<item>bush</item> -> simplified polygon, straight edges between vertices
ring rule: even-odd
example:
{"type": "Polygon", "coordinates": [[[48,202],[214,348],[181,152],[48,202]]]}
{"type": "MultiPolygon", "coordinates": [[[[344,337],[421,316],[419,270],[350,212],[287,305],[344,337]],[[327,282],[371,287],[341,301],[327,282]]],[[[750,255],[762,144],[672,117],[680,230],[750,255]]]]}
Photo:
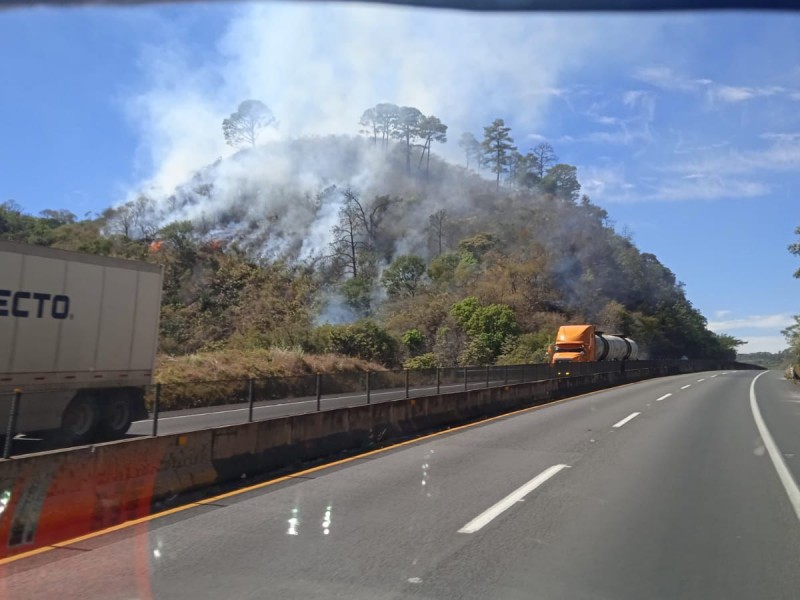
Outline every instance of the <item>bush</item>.
{"type": "Polygon", "coordinates": [[[496,364],[500,365],[521,364],[534,364],[548,362],[549,356],[547,349],[549,342],[549,336],[547,332],[534,333],[524,334],[514,338],[510,338],[503,348],[503,352],[498,358],[496,364]]]}
{"type": "Polygon", "coordinates": [[[403,334],[402,341],[406,346],[411,356],[417,356],[423,352],[425,344],[425,340],[423,334],[417,329],[410,329],[403,334]]]}
{"type": "Polygon", "coordinates": [[[404,362],[403,367],[406,369],[430,369],[437,368],[439,365],[436,355],[433,353],[427,353],[409,359],[404,362]]]}
{"type": "Polygon", "coordinates": [[[398,364],[398,354],[399,346],[397,340],[387,331],[370,320],[364,320],[348,325],[332,325],[327,327],[327,335],[326,352],[346,355],[380,363],[387,366],[392,366],[398,364]]]}

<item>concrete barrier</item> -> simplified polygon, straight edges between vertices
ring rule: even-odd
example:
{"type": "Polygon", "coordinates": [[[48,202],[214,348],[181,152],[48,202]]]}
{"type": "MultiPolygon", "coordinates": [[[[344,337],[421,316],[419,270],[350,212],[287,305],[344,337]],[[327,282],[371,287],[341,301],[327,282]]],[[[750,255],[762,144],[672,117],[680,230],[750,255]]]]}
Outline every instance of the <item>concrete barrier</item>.
{"type": "Polygon", "coordinates": [[[684,371],[684,366],[652,368],[538,381],[360,406],[153,438],[140,438],[52,452],[0,461],[0,556],[9,556],[147,515],[178,495],[321,459],[346,451],[359,451],[393,441],[582,393],[649,378],[684,371]]]}

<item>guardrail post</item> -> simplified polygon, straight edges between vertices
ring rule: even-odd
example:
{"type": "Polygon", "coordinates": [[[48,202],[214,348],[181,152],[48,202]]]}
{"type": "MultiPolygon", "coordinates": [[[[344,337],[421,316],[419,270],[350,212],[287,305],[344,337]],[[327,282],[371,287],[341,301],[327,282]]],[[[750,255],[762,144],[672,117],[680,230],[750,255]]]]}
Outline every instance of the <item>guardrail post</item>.
{"type": "Polygon", "coordinates": [[[318,413],[321,409],[321,390],[322,392],[321,383],[321,374],[317,372],[316,377],[316,409],[318,413]]]}
{"type": "Polygon", "coordinates": [[[465,366],[464,368],[464,372],[463,376],[464,380],[464,391],[468,391],[468,375],[467,368],[469,368],[465,366]]]}
{"type": "Polygon", "coordinates": [[[156,382],[155,389],[154,399],[153,406],[153,417],[152,436],[157,436],[158,432],[158,422],[159,410],[161,391],[161,384],[156,382]]]}
{"type": "Polygon", "coordinates": [[[409,369],[405,369],[404,371],[405,381],[405,397],[407,400],[410,396],[409,395],[409,369]]]}
{"type": "Polygon", "coordinates": [[[489,388],[490,382],[490,368],[487,364],[485,376],[485,382],[486,388],[489,388]]]}
{"type": "Polygon", "coordinates": [[[248,384],[248,422],[253,422],[254,400],[254,379],[249,377],[248,384]]]}
{"type": "Polygon", "coordinates": [[[441,370],[440,367],[436,367],[436,391],[437,395],[440,395],[441,378],[440,373],[441,370]]]}
{"type": "Polygon", "coordinates": [[[19,405],[21,400],[21,390],[16,389],[13,395],[9,415],[3,453],[3,459],[8,459],[10,456],[13,438],[14,438],[19,409],[19,405]]]}
{"type": "Polygon", "coordinates": [[[370,379],[370,371],[366,371],[366,381],[365,385],[366,389],[366,400],[367,404],[371,404],[371,400],[370,379]]]}

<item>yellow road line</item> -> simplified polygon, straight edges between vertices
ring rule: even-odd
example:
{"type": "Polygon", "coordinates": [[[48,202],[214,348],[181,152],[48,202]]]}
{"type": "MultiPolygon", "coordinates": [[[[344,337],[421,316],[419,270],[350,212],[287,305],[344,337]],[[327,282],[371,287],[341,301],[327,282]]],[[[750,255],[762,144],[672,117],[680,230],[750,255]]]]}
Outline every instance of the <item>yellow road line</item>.
{"type": "Polygon", "coordinates": [[[357,460],[362,458],[420,442],[443,435],[452,433],[519,414],[545,408],[568,401],[636,384],[642,382],[631,382],[624,384],[561,399],[535,406],[521,409],[432,433],[401,442],[320,465],[273,479],[177,507],[158,512],[64,541],[0,559],[0,566],[24,559],[59,548],[66,547],[90,539],[108,534],[193,508],[268,487],[307,474],[313,473],[357,460]]]}

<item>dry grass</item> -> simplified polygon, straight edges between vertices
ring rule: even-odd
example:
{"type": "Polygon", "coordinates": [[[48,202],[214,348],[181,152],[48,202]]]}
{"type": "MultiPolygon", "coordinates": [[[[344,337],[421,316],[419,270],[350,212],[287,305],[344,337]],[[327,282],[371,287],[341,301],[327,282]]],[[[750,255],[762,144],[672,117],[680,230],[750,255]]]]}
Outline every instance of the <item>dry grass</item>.
{"type": "MultiPolygon", "coordinates": [[[[332,354],[312,355],[290,350],[243,350],[230,349],[176,357],[158,356],[155,381],[162,384],[160,407],[162,411],[223,405],[246,402],[248,395],[248,378],[254,378],[254,398],[260,400],[313,396],[316,392],[316,373],[322,373],[323,393],[353,392],[363,389],[363,373],[367,371],[384,371],[384,366],[355,358],[332,354]]],[[[152,408],[152,392],[148,397],[148,403],[152,408]]]]}
{"type": "Polygon", "coordinates": [[[166,356],[158,356],[155,380],[159,383],[168,383],[274,377],[286,377],[325,373],[359,372],[385,370],[383,366],[356,358],[332,354],[314,355],[292,350],[273,349],[265,350],[237,350],[231,349],[176,357],[166,356]]]}

